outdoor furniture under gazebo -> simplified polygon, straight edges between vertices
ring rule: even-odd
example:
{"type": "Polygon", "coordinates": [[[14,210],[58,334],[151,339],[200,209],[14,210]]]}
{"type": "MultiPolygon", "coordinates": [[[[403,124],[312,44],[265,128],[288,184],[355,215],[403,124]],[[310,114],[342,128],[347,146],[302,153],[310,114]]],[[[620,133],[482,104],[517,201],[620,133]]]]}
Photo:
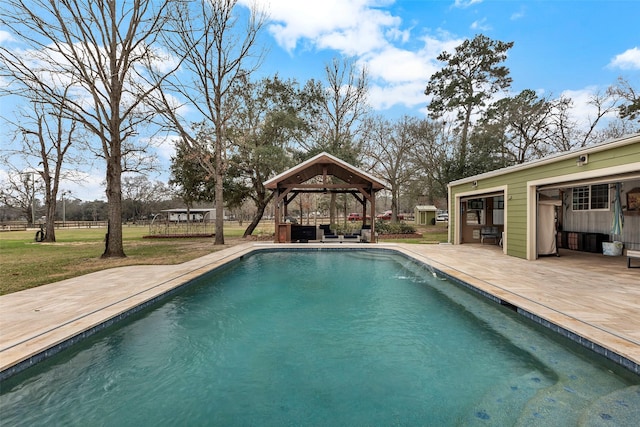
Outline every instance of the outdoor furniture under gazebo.
{"type": "Polygon", "coordinates": [[[288,216],[288,205],[301,193],[350,194],[359,201],[362,207],[363,227],[369,228],[367,223],[370,217],[371,236],[375,235],[375,193],[388,187],[386,183],[330,154],[323,152],[304,162],[280,174],[264,183],[265,188],[273,190],[275,194],[275,241],[281,243],[292,242],[292,235],[296,234],[294,230],[297,225],[285,222],[284,218],[288,216]],[[370,212],[367,216],[367,202],[370,208],[370,212]]]}

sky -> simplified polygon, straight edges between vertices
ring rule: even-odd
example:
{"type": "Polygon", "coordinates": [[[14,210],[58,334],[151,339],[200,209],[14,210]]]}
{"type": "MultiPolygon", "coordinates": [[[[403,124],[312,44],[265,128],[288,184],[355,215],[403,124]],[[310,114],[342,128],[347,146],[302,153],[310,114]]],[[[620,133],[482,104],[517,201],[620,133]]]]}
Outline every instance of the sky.
{"type": "MultiPolygon", "coordinates": [[[[375,113],[392,118],[407,115],[425,117],[428,100],[424,93],[429,77],[444,65],[435,58],[443,51],[454,52],[456,46],[478,34],[483,34],[491,39],[514,43],[505,63],[513,80],[511,90],[514,95],[525,89],[535,90],[538,94],[555,98],[565,95],[574,100],[577,115],[584,119],[590,114],[586,102],[591,94],[603,91],[620,77],[627,79],[636,89],[640,89],[640,0],[303,0],[238,0],[244,7],[255,2],[268,12],[268,21],[260,40],[269,51],[255,77],[278,75],[283,78],[294,78],[302,84],[310,78],[324,80],[324,66],[334,58],[349,57],[367,67],[371,82],[369,100],[375,113]]],[[[82,185],[75,183],[63,183],[63,188],[82,200],[105,199],[103,186],[104,178],[103,168],[96,164],[86,175],[82,185]]],[[[166,181],[172,144],[166,143],[157,149],[164,170],[148,178],[166,181]]],[[[0,114],[7,114],[12,106],[0,105],[0,114]]]]}

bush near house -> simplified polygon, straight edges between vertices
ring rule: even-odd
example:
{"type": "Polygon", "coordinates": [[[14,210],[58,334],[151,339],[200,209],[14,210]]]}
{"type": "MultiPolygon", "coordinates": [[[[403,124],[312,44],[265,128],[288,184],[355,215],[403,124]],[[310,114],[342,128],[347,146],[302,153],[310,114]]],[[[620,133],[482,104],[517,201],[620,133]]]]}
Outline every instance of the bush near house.
{"type": "Polygon", "coordinates": [[[416,233],[416,228],[413,226],[403,222],[399,222],[393,223],[386,221],[376,221],[376,231],[380,234],[412,234],[416,233]]]}

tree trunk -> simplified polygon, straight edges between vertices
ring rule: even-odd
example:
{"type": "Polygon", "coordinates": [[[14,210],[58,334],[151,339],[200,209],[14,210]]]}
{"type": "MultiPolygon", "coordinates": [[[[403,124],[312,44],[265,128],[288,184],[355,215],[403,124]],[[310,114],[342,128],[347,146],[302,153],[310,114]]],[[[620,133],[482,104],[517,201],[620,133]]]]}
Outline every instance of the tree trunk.
{"type": "Polygon", "coordinates": [[[393,188],[391,192],[392,196],[391,203],[391,212],[392,210],[391,218],[391,222],[397,222],[398,220],[398,190],[396,185],[392,185],[392,189],[393,188]]]}
{"type": "MultiPolygon", "coordinates": [[[[224,234],[224,203],[221,197],[216,197],[215,202],[215,210],[216,214],[215,223],[215,238],[214,245],[225,245],[224,234]]],[[[216,194],[221,194],[222,190],[222,185],[220,185],[216,182],[215,186],[216,190],[216,194]]],[[[222,181],[222,178],[216,180],[218,181],[222,181]]]]}
{"type": "Polygon", "coordinates": [[[223,136],[222,125],[218,123],[216,127],[215,158],[216,167],[215,176],[216,181],[214,187],[216,202],[216,235],[214,244],[219,245],[224,245],[224,164],[222,157],[222,140],[223,136]]]}
{"type": "Polygon", "coordinates": [[[244,238],[250,236],[257,227],[260,221],[264,215],[264,211],[265,211],[269,203],[273,198],[275,193],[271,192],[267,197],[264,187],[263,187],[260,181],[259,193],[255,202],[256,208],[256,212],[252,219],[250,224],[247,227],[243,235],[244,238]]]}
{"type": "Polygon", "coordinates": [[[47,218],[45,231],[46,235],[44,242],[56,242],[55,231],[55,223],[56,203],[56,199],[51,199],[47,201],[47,214],[46,218],[47,218]]]}
{"type": "Polygon", "coordinates": [[[108,227],[105,242],[105,250],[101,257],[104,258],[119,258],[126,257],[123,248],[122,223],[122,212],[121,183],[122,169],[119,143],[113,143],[113,149],[112,154],[107,160],[106,191],[108,206],[108,227]]]}
{"type": "Polygon", "coordinates": [[[244,232],[243,237],[245,238],[249,236],[254,232],[263,216],[266,208],[266,205],[262,206],[258,206],[256,212],[252,218],[251,222],[249,224],[244,232]]]}
{"type": "MultiPolygon", "coordinates": [[[[467,107],[465,118],[463,125],[461,138],[460,145],[459,150],[460,148],[459,154],[458,171],[463,174],[466,166],[468,138],[469,126],[470,128],[471,107],[467,107]]],[[[461,176],[457,178],[461,178],[461,176]]]]}

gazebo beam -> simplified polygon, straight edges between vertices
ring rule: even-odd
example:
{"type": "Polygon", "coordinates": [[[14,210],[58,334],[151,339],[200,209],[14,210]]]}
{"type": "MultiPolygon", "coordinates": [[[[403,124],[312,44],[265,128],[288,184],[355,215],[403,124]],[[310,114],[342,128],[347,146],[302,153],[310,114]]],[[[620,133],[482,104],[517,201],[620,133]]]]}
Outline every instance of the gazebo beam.
{"type": "Polygon", "coordinates": [[[362,184],[336,183],[332,184],[312,183],[308,184],[300,183],[280,183],[277,188],[286,189],[298,189],[302,190],[323,189],[351,189],[349,190],[358,189],[363,189],[370,188],[370,185],[366,184],[362,184]]]}

